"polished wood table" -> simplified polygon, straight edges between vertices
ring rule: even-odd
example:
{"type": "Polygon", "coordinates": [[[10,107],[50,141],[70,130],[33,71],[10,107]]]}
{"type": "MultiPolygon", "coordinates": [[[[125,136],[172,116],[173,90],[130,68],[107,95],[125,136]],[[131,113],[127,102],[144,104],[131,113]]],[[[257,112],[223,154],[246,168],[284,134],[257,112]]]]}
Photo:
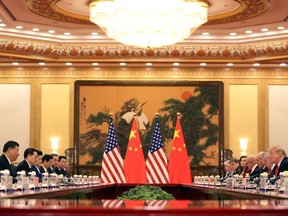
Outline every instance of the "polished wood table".
{"type": "Polygon", "coordinates": [[[86,215],[84,216],[97,215],[138,215],[142,216],[169,215],[173,216],[180,215],[212,216],[229,215],[250,216],[254,215],[269,216],[274,216],[287,215],[288,211],[288,195],[280,193],[276,191],[267,192],[258,190],[251,190],[231,189],[190,185],[161,185],[162,189],[173,194],[177,200],[167,201],[149,201],[145,200],[135,201],[127,200],[123,201],[114,199],[124,191],[135,186],[127,184],[120,185],[116,184],[101,184],[101,185],[78,187],[64,187],[53,189],[43,189],[35,191],[17,191],[13,193],[0,193],[0,215],[11,215],[11,214],[23,216],[33,215],[42,216],[48,216],[53,215],[66,216],[86,215]]]}

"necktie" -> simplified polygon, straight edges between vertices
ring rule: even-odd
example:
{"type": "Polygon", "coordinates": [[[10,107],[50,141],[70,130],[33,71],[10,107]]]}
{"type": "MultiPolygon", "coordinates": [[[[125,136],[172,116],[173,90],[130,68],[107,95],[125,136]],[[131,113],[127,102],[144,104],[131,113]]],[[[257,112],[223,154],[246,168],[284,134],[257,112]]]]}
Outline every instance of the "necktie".
{"type": "Polygon", "coordinates": [[[271,173],[271,169],[267,169],[269,170],[267,171],[269,176],[271,173]]]}
{"type": "Polygon", "coordinates": [[[11,169],[10,167],[11,173],[10,171],[11,176],[15,177],[13,176],[15,176],[15,171],[14,166],[15,165],[11,164],[10,165],[11,169]]]}
{"type": "Polygon", "coordinates": [[[278,176],[279,168],[277,163],[275,166],[275,176],[277,177],[278,176]]]}

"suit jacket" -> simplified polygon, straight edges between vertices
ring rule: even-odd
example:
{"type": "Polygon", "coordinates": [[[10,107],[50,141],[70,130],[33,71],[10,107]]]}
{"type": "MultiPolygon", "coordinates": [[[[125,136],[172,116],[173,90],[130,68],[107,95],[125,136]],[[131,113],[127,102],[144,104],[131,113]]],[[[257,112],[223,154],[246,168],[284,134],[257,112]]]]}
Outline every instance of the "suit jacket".
{"type": "Polygon", "coordinates": [[[280,164],[279,168],[278,169],[278,174],[279,175],[275,175],[275,173],[276,169],[276,164],[274,167],[270,175],[269,176],[269,177],[273,177],[274,175],[277,177],[278,176],[279,176],[280,172],[283,172],[287,170],[288,172],[288,157],[284,157],[284,158],[280,164]]]}
{"type": "Polygon", "coordinates": [[[251,181],[255,180],[253,179],[257,177],[258,178],[259,178],[261,173],[262,173],[262,168],[258,167],[258,164],[255,169],[250,173],[250,181],[251,181]]]}
{"type": "Polygon", "coordinates": [[[51,173],[53,173],[53,170],[50,166],[47,170],[50,176],[51,173]]]}
{"type": "Polygon", "coordinates": [[[15,166],[12,164],[10,164],[8,160],[4,154],[3,153],[0,157],[0,170],[3,170],[8,169],[10,172],[10,176],[14,177],[13,178],[13,179],[16,178],[17,174],[15,166]]]}
{"type": "Polygon", "coordinates": [[[39,171],[35,165],[34,164],[31,168],[32,171],[35,171],[36,175],[39,179],[39,182],[43,181],[42,180],[42,175],[40,169],[39,171]]]}
{"type": "Polygon", "coordinates": [[[261,170],[264,172],[268,172],[269,170],[265,165],[264,168],[261,170]]]}
{"type": "Polygon", "coordinates": [[[46,172],[45,169],[43,168],[43,164],[42,167],[41,165],[39,169],[41,173],[44,173],[47,172],[49,175],[54,172],[52,170],[51,167],[48,168],[46,172]]]}
{"type": "Polygon", "coordinates": [[[23,169],[28,177],[28,173],[31,172],[31,168],[29,166],[27,161],[25,160],[23,160],[17,167],[16,169],[18,173],[18,171],[23,171],[23,169]]]}
{"type": "Polygon", "coordinates": [[[63,169],[59,169],[58,167],[55,167],[53,171],[55,173],[59,175],[61,175],[61,174],[65,177],[67,175],[66,171],[62,168],[63,169]]]}

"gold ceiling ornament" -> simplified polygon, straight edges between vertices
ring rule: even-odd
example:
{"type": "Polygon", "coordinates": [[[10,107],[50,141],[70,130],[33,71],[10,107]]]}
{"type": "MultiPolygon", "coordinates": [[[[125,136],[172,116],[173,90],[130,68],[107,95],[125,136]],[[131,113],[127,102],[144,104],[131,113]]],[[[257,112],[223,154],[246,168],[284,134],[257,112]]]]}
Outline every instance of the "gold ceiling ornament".
{"type": "Polygon", "coordinates": [[[117,41],[127,45],[131,45],[139,47],[158,47],[171,45],[179,42],[190,36],[197,28],[207,22],[208,4],[206,1],[198,0],[92,0],[89,2],[90,12],[90,20],[104,30],[107,36],[117,41]]]}

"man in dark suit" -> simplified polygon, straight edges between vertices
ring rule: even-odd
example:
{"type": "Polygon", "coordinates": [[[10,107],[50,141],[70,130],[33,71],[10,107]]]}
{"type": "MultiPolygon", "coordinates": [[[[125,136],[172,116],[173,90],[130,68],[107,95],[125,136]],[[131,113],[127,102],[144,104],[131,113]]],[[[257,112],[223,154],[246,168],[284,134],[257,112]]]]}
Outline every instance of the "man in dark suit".
{"type": "Polygon", "coordinates": [[[3,153],[0,157],[0,170],[3,170],[8,169],[10,172],[10,174],[13,178],[13,183],[14,181],[15,183],[17,174],[16,169],[12,163],[14,161],[16,161],[19,155],[19,145],[17,142],[13,141],[9,141],[5,143],[3,149],[3,153]]]}
{"type": "Polygon", "coordinates": [[[53,172],[59,175],[62,174],[65,178],[66,174],[67,174],[65,169],[64,168],[66,165],[67,157],[63,156],[59,156],[59,159],[57,165],[54,169],[53,172]]]}
{"type": "Polygon", "coordinates": [[[261,172],[262,172],[262,170],[259,166],[258,168],[257,157],[254,155],[249,155],[249,157],[248,155],[246,159],[247,171],[248,169],[247,173],[249,173],[250,177],[250,181],[252,181],[255,179],[253,178],[259,177],[261,172]]]}
{"type": "Polygon", "coordinates": [[[272,171],[271,176],[279,177],[280,172],[288,171],[288,157],[287,157],[284,149],[278,146],[274,146],[270,148],[270,155],[271,159],[275,164],[275,165],[272,171]]]}
{"type": "Polygon", "coordinates": [[[48,173],[49,175],[54,172],[53,171],[51,168],[51,167],[53,156],[49,154],[45,154],[42,158],[42,164],[39,169],[40,169],[41,173],[48,173]]]}
{"type": "Polygon", "coordinates": [[[37,149],[37,153],[38,155],[36,159],[35,163],[31,168],[31,170],[35,172],[37,177],[38,177],[40,183],[41,181],[42,183],[42,174],[40,170],[40,169],[42,162],[42,155],[43,155],[42,151],[38,150],[37,149]]]}
{"type": "Polygon", "coordinates": [[[25,159],[18,165],[16,170],[19,171],[23,171],[23,169],[28,177],[28,173],[31,172],[31,168],[35,163],[38,156],[37,150],[33,148],[27,148],[24,152],[24,157],[25,159]]]}

